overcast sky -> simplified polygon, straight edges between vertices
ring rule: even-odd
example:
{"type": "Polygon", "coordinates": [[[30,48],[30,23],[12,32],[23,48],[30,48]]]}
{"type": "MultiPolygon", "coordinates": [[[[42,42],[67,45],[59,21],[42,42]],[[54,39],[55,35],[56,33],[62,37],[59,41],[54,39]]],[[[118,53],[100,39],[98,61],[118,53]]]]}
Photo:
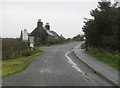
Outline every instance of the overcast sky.
{"type": "Polygon", "coordinates": [[[21,0],[21,2],[16,2],[13,0],[11,1],[13,2],[1,2],[0,9],[0,26],[2,30],[2,37],[19,37],[20,35],[20,31],[26,28],[29,33],[34,30],[37,25],[38,18],[39,20],[40,18],[45,25],[47,21],[48,22],[49,22],[51,30],[55,31],[56,32],[60,35],[61,34],[65,37],[67,38],[72,37],[80,33],[82,33],[82,28],[84,19],[82,18],[91,18],[89,14],[91,9],[93,9],[97,7],[97,0],[79,0],[76,2],[72,0],[67,1],[63,0],[60,2],[54,2],[54,0],[51,2],[47,2],[46,0],[43,2],[37,2],[37,0],[32,0],[24,2],[21,0]]]}

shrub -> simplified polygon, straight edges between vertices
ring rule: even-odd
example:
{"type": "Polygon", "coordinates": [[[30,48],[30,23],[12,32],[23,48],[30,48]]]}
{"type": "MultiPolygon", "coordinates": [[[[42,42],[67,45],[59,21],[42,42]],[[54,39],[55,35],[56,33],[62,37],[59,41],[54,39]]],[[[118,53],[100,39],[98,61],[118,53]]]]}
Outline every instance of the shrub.
{"type": "Polygon", "coordinates": [[[10,59],[23,56],[23,52],[26,53],[24,55],[27,56],[25,55],[30,55],[30,51],[26,51],[29,49],[28,44],[28,43],[23,42],[19,39],[7,38],[3,38],[2,41],[2,59],[10,59]]]}
{"type": "Polygon", "coordinates": [[[22,56],[29,56],[33,53],[29,50],[26,50],[22,51],[22,56]]]}
{"type": "Polygon", "coordinates": [[[82,44],[81,45],[81,49],[85,49],[85,43],[84,43],[82,44]]]}

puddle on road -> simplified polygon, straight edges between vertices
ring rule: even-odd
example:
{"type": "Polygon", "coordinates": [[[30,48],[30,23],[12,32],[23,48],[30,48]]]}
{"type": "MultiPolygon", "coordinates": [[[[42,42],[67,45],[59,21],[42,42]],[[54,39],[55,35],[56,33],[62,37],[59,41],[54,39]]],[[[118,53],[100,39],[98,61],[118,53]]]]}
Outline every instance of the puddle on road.
{"type": "Polygon", "coordinates": [[[89,80],[89,76],[88,78],[87,73],[85,73],[75,64],[77,63],[74,63],[70,57],[69,58],[68,54],[74,51],[72,50],[73,51],[68,51],[65,55],[65,56],[68,60],[69,63],[72,64],[73,69],[74,68],[79,72],[86,78],[89,80]]]}

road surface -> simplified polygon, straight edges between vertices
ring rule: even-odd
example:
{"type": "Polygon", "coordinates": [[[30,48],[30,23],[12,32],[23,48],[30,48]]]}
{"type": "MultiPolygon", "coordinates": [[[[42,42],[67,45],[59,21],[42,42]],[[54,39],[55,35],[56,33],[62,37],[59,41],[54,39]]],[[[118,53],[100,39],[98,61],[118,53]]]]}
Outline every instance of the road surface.
{"type": "Polygon", "coordinates": [[[68,44],[54,46],[46,47],[41,48],[43,49],[44,53],[36,58],[28,67],[27,69],[22,72],[3,78],[3,86],[112,86],[110,83],[105,80],[95,73],[81,62],[75,55],[72,50],[74,46],[78,45],[79,43],[80,42],[76,42],[68,44]]]}

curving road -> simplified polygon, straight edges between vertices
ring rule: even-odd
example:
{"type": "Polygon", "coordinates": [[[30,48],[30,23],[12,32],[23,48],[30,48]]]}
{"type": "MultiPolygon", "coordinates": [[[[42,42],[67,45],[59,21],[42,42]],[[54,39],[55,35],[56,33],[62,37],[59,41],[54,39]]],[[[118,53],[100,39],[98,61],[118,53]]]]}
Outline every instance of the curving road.
{"type": "Polygon", "coordinates": [[[72,48],[80,43],[81,42],[75,42],[73,43],[62,45],[52,46],[48,47],[44,47],[42,48],[44,52],[45,53],[40,56],[39,56],[29,65],[27,69],[22,72],[16,74],[3,78],[3,86],[111,86],[111,84],[106,81],[86,66],[78,59],[77,58],[74,54],[72,50],[72,48]]]}

